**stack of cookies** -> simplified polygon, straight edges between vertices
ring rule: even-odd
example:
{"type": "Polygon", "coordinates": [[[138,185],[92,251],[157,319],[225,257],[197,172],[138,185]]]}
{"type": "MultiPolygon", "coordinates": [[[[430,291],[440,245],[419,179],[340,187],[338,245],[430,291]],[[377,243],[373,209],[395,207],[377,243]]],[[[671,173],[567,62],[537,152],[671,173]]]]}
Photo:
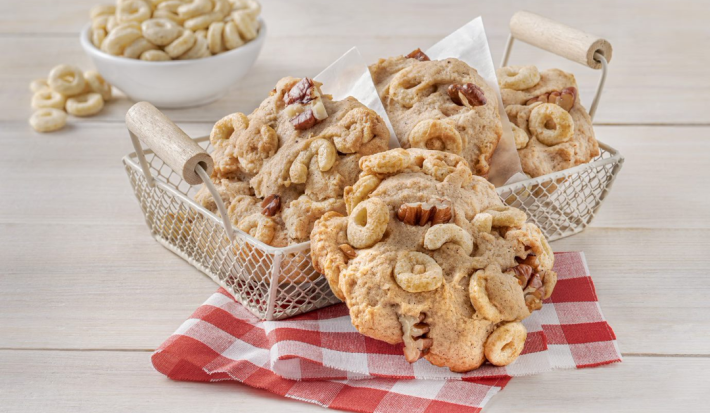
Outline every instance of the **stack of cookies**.
{"type": "MultiPolygon", "coordinates": [[[[521,321],[542,307],[542,301],[551,295],[557,280],[552,250],[538,227],[528,222],[525,212],[504,205],[487,179],[491,158],[503,133],[496,92],[472,67],[457,59],[432,61],[418,49],[409,55],[383,59],[370,67],[374,83],[402,148],[387,150],[389,132],[382,118],[351,97],[338,102],[321,92],[319,83],[309,79],[284,78],[251,115],[235,114],[223,118],[214,127],[211,137],[215,167],[212,178],[235,226],[266,245],[285,246],[310,240],[313,266],[326,277],[334,294],[348,305],[353,325],[364,335],[394,344],[404,343],[404,357],[411,363],[423,358],[459,373],[476,369],[487,361],[500,367],[512,363],[521,353],[527,334],[521,321]]],[[[502,84],[507,113],[517,128],[520,157],[530,159],[525,171],[534,176],[582,162],[597,151],[586,112],[579,103],[574,78],[560,71],[548,71],[524,83],[502,84]]],[[[212,212],[217,209],[211,195],[203,187],[196,199],[212,212]]],[[[510,68],[510,78],[522,71],[510,68]]]]}

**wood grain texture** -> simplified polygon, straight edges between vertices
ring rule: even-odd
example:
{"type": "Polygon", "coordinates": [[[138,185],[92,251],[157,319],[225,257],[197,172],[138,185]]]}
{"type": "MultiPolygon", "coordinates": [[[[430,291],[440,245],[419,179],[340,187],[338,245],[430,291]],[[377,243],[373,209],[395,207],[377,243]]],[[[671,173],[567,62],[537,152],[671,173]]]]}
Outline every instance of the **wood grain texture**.
{"type": "MultiPolygon", "coordinates": [[[[149,352],[112,352],[0,351],[0,365],[4,373],[0,376],[0,406],[12,412],[26,411],[33,412],[60,411],[83,412],[150,411],[231,413],[236,412],[324,412],[329,411],[317,406],[278,397],[262,390],[257,390],[235,383],[194,383],[169,381],[150,367],[149,352]],[[33,383],[29,389],[25,383],[33,383]]],[[[599,368],[576,370],[563,370],[514,379],[503,392],[495,396],[484,411],[488,413],[522,411],[533,413],[566,412],[656,412],[679,411],[693,413],[705,411],[706,388],[698,384],[710,381],[710,360],[697,358],[628,357],[623,363],[599,368]]]]}
{"type": "MultiPolygon", "coordinates": [[[[706,69],[710,63],[700,40],[708,38],[710,11],[702,2],[686,0],[672,2],[636,0],[622,3],[607,0],[578,3],[554,1],[467,2],[451,0],[436,3],[395,1],[334,2],[323,0],[312,2],[280,0],[265,2],[263,15],[269,26],[269,33],[264,49],[251,72],[220,101],[203,107],[168,111],[170,117],[178,121],[214,121],[233,111],[250,111],[282,76],[315,75],[354,45],[359,47],[365,59],[372,62],[381,57],[405,53],[418,47],[426,48],[478,15],[483,15],[495,63],[499,61],[508,33],[508,23],[514,12],[524,8],[608,39],[613,45],[615,52],[605,92],[595,119],[598,124],[609,123],[637,124],[642,123],[708,123],[710,82],[706,69]],[[294,15],[302,16],[297,19],[285,17],[294,15]],[[318,13],[303,13],[316,9],[318,13]]],[[[75,0],[56,2],[45,0],[28,0],[18,7],[12,2],[0,2],[0,30],[7,34],[0,37],[0,54],[4,57],[0,65],[0,120],[26,120],[30,114],[28,84],[32,79],[45,76],[54,65],[63,62],[74,62],[88,69],[90,65],[78,42],[78,33],[87,21],[87,12],[93,0],[75,0]]],[[[575,73],[584,104],[588,105],[592,98],[599,72],[523,44],[516,44],[510,64],[536,64],[541,68],[558,67],[575,73]]],[[[121,120],[131,102],[121,101],[109,104],[97,119],[121,120]]]]}

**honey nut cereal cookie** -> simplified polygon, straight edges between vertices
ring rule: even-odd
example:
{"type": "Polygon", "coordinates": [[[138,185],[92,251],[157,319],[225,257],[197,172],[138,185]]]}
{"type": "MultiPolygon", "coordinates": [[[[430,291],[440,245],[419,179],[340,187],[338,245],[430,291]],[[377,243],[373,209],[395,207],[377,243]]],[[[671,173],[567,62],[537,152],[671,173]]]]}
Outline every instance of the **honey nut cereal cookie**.
{"type": "Polygon", "coordinates": [[[528,175],[535,177],[570,168],[590,161],[600,154],[599,147],[594,135],[591,118],[580,102],[576,80],[573,75],[557,69],[551,69],[541,72],[534,66],[512,66],[499,69],[498,74],[502,97],[508,117],[513,125],[516,143],[523,170],[528,175]]]}
{"type": "MultiPolygon", "coordinates": [[[[249,116],[239,113],[227,115],[215,124],[209,138],[214,149],[211,155],[215,164],[212,179],[228,209],[229,217],[236,227],[269,245],[280,247],[308,240],[315,221],[328,211],[346,212],[343,194],[346,187],[354,184],[360,172],[358,163],[362,156],[384,151],[388,149],[389,132],[383,120],[374,112],[351,97],[338,101],[320,92],[320,84],[312,79],[288,77],[280,80],[269,96],[249,116]]],[[[205,187],[196,196],[197,201],[213,212],[217,210],[214,200],[205,187]]]]}
{"type": "Polygon", "coordinates": [[[421,149],[394,149],[359,159],[362,170],[359,180],[345,191],[345,199],[351,212],[348,216],[333,211],[325,213],[316,223],[311,235],[311,248],[314,267],[325,275],[334,293],[347,304],[353,324],[361,334],[393,344],[404,343],[404,354],[409,363],[424,357],[436,366],[445,366],[456,372],[466,372],[480,367],[486,360],[498,367],[512,363],[522,350],[527,332],[520,322],[542,306],[542,300],[550,296],[555,286],[557,275],[552,269],[554,258],[551,249],[537,226],[526,222],[526,213],[502,204],[492,184],[473,174],[467,162],[459,155],[421,149]]]}
{"type": "Polygon", "coordinates": [[[403,148],[418,148],[440,150],[462,156],[469,163],[474,174],[486,177],[490,167],[489,161],[502,135],[502,126],[498,109],[498,99],[496,93],[476,71],[464,62],[453,58],[433,62],[419,49],[409,55],[381,59],[370,67],[371,74],[395,132],[403,148]]]}

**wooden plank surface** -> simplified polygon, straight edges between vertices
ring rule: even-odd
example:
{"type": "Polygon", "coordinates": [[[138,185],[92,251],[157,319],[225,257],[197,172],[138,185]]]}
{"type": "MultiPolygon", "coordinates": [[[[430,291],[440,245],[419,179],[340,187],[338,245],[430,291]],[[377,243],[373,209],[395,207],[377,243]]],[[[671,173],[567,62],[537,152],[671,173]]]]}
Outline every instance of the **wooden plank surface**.
{"type": "MultiPolygon", "coordinates": [[[[582,234],[553,243],[554,250],[584,250],[598,293],[601,307],[617,334],[625,362],[604,368],[556,372],[513,380],[503,393],[495,397],[485,411],[623,411],[706,411],[705,395],[710,372],[710,257],[710,198],[704,190],[710,169],[710,79],[707,75],[710,7],[703,2],[654,0],[567,2],[549,0],[494,2],[451,0],[427,2],[365,0],[356,2],[265,0],[263,15],[270,29],[266,44],[254,68],[224,99],[204,107],[166,111],[192,136],[206,135],[217,118],[235,111],[250,112],[283,75],[314,75],[355,44],[368,61],[432,44],[476,16],[483,15],[495,62],[499,59],[508,32],[506,23],[515,11],[525,8],[609,39],[615,48],[608,81],[595,123],[598,138],[621,151],[627,159],[618,180],[591,227],[582,234]]],[[[168,381],[150,367],[149,355],[216,287],[208,278],[157,244],[149,235],[120,160],[132,150],[122,119],[132,102],[121,96],[96,117],[72,121],[63,131],[48,135],[33,134],[26,121],[31,112],[28,81],[45,75],[55,64],[67,62],[92,67],[76,39],[94,0],[0,2],[0,189],[0,411],[263,411],[323,411],[319,407],[282,399],[261,391],[230,383],[197,384],[168,381]]],[[[562,68],[576,73],[584,102],[590,101],[599,73],[519,43],[510,62],[562,68]]]]}
{"type": "MultiPolygon", "coordinates": [[[[479,14],[484,17],[494,61],[498,63],[507,35],[510,16],[521,8],[532,10],[609,39],[615,49],[605,94],[597,114],[596,123],[634,124],[643,123],[708,123],[710,79],[707,75],[708,53],[702,53],[702,39],[707,39],[707,22],[710,12],[702,3],[689,0],[670,2],[636,0],[622,3],[608,0],[582,3],[553,1],[515,2],[476,2],[450,1],[433,3],[391,2],[359,2],[345,3],[322,0],[307,3],[282,0],[264,2],[264,16],[270,31],[264,49],[252,72],[221,101],[198,108],[168,111],[177,120],[216,121],[221,115],[235,111],[250,111],[272,87],[276,80],[287,75],[315,75],[354,44],[370,63],[381,57],[401,54],[417,47],[428,47],[479,14]],[[313,12],[307,19],[283,18],[307,11],[313,12]]],[[[61,62],[74,62],[88,68],[89,62],[78,43],[78,33],[87,22],[87,11],[92,1],[84,0],[53,2],[46,0],[31,0],[20,3],[4,2],[0,13],[0,55],[5,56],[0,65],[0,88],[4,98],[0,103],[0,120],[22,120],[30,116],[27,85],[32,79],[45,76],[51,67],[61,62]]],[[[522,44],[516,45],[511,64],[538,64],[541,68],[557,67],[575,72],[582,96],[587,104],[591,100],[598,72],[522,44]]],[[[130,102],[122,101],[110,105],[98,119],[121,120],[130,102]]]]}

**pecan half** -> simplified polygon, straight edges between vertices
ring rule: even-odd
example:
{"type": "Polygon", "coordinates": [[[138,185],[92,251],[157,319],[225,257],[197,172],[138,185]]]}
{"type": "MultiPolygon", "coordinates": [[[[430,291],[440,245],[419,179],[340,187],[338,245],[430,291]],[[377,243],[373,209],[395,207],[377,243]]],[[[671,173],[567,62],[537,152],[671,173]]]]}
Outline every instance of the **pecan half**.
{"type": "Polygon", "coordinates": [[[406,203],[401,205],[397,212],[398,219],[408,225],[414,225],[423,226],[429,223],[436,225],[449,222],[452,217],[452,213],[451,206],[442,201],[436,204],[430,203],[406,203]]]}
{"type": "Polygon", "coordinates": [[[291,124],[293,125],[296,130],[303,130],[308,129],[314,126],[318,122],[313,112],[309,107],[303,111],[290,120],[291,124]]]}
{"type": "Polygon", "coordinates": [[[473,83],[467,83],[463,85],[459,84],[453,84],[448,87],[447,92],[452,101],[457,105],[471,107],[482,106],[486,104],[487,100],[483,91],[483,90],[473,83]]]}
{"type": "Polygon", "coordinates": [[[528,282],[533,273],[533,268],[529,265],[524,264],[520,264],[512,268],[515,277],[518,281],[519,285],[524,288],[528,285],[528,282]]]}
{"type": "Polygon", "coordinates": [[[339,249],[343,252],[348,259],[352,259],[356,257],[357,256],[357,252],[355,250],[351,245],[347,244],[341,244],[340,246],[339,244],[339,249]]]}
{"type": "Polygon", "coordinates": [[[305,104],[311,101],[317,97],[314,92],[315,86],[314,82],[311,78],[304,77],[291,88],[288,93],[284,95],[284,100],[287,106],[296,103],[300,103],[305,104]]]}
{"type": "Polygon", "coordinates": [[[407,55],[405,57],[409,58],[413,58],[420,61],[429,61],[431,60],[419,47],[411,52],[407,55]]]}
{"type": "Polygon", "coordinates": [[[268,217],[272,217],[277,214],[280,210],[281,205],[280,198],[279,194],[271,194],[263,200],[261,204],[262,210],[262,214],[268,217]]]}
{"type": "Polygon", "coordinates": [[[427,354],[433,343],[433,339],[426,337],[426,335],[430,330],[429,325],[424,322],[426,315],[422,313],[417,317],[405,315],[400,315],[399,320],[402,326],[403,334],[402,338],[405,346],[403,352],[406,360],[411,363],[415,362],[427,354]]]}
{"type": "Polygon", "coordinates": [[[526,103],[527,106],[537,102],[546,103],[551,103],[556,104],[569,112],[574,106],[577,96],[577,89],[574,87],[568,87],[559,91],[554,91],[529,99],[526,103]]]}

